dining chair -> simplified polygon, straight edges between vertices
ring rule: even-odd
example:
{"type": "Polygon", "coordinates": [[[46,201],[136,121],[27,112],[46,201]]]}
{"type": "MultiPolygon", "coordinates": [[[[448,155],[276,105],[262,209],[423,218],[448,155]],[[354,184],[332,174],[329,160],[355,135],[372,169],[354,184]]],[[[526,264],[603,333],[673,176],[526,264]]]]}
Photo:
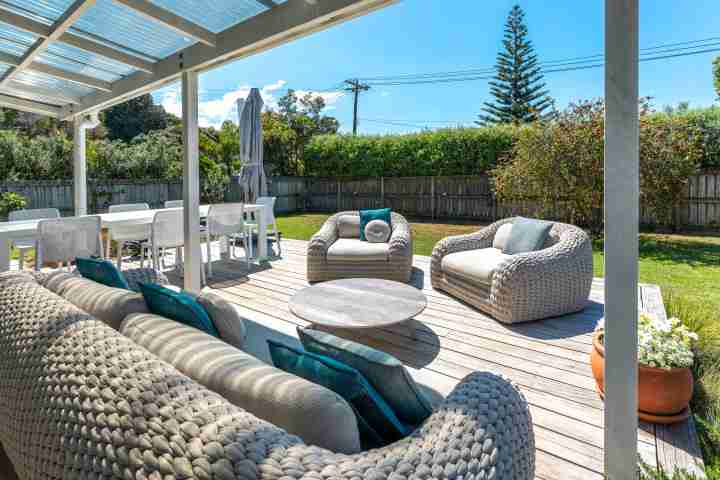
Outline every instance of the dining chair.
{"type": "MultiPolygon", "coordinates": [[[[14,221],[35,220],[59,218],[61,215],[59,209],[53,208],[43,208],[41,209],[24,209],[12,211],[8,215],[8,221],[14,221]]],[[[24,270],[24,262],[25,252],[35,248],[36,239],[32,237],[17,239],[12,241],[12,246],[18,250],[19,256],[18,260],[19,270],[24,270]]]]}
{"type": "MultiPolygon", "coordinates": [[[[266,196],[262,197],[258,197],[255,202],[256,203],[264,206],[263,210],[267,231],[266,233],[268,238],[273,240],[277,246],[278,252],[278,256],[282,256],[281,243],[281,233],[279,230],[274,212],[277,197],[271,197],[266,196]]],[[[249,229],[253,232],[258,233],[259,228],[259,224],[257,220],[247,222],[249,229]]]]}
{"type": "MultiPolygon", "coordinates": [[[[172,208],[157,211],[154,216],[150,231],[150,239],[142,244],[142,254],[141,263],[144,264],[145,254],[146,250],[150,250],[152,259],[153,268],[160,271],[164,265],[164,256],[161,255],[161,251],[167,248],[175,248],[177,253],[175,260],[176,266],[182,267],[183,256],[182,251],[184,243],[183,209],[179,208],[172,208]]],[[[204,269],[201,269],[202,282],[205,283],[205,278],[204,269]]]]}
{"type": "Polygon", "coordinates": [[[185,205],[184,204],[182,199],[178,200],[169,200],[164,202],[164,208],[181,208],[185,205]]]}
{"type": "MultiPolygon", "coordinates": [[[[122,262],[122,253],[126,243],[140,243],[150,238],[150,224],[141,224],[139,225],[128,225],[109,227],[106,245],[106,253],[105,257],[109,259],[110,257],[111,244],[113,240],[117,243],[117,267],[120,271],[122,262]]],[[[145,211],[151,209],[147,203],[134,203],[130,204],[122,204],[110,205],[108,209],[108,213],[115,213],[139,211],[145,211]]]]}
{"type": "Polygon", "coordinates": [[[78,257],[103,257],[103,251],[101,233],[101,220],[99,216],[84,216],[80,217],[72,217],[49,219],[42,220],[38,223],[36,243],[36,257],[35,268],[39,271],[46,262],[57,262],[61,268],[64,264],[67,268],[78,257]]]}
{"type": "Polygon", "coordinates": [[[204,233],[206,242],[207,262],[207,278],[212,277],[212,249],[211,245],[214,238],[219,238],[226,237],[229,241],[230,254],[234,257],[235,244],[235,240],[241,240],[245,251],[246,262],[249,268],[252,252],[251,231],[247,228],[244,216],[244,205],[241,203],[227,203],[211,205],[208,212],[206,229],[204,233]]]}

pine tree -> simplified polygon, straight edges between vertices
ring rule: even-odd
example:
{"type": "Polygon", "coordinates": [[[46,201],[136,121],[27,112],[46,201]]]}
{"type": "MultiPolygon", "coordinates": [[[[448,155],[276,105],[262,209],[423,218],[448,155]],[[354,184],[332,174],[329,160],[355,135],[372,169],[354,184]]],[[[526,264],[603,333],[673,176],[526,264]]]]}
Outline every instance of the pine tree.
{"type": "Polygon", "coordinates": [[[498,53],[494,80],[490,82],[491,92],[496,102],[485,102],[478,124],[497,123],[510,123],[517,124],[529,122],[544,118],[544,112],[553,107],[553,100],[548,96],[540,66],[531,41],[527,38],[528,29],[525,23],[525,14],[519,5],[515,5],[508,16],[503,42],[504,50],[498,53]]]}

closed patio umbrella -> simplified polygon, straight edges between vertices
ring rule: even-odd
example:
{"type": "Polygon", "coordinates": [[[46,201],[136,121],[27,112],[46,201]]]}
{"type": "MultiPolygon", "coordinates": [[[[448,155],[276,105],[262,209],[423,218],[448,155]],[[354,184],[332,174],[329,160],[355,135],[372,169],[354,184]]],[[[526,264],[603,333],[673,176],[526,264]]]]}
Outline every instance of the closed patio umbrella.
{"type": "Polygon", "coordinates": [[[260,92],[257,88],[252,88],[247,98],[237,100],[239,123],[240,157],[243,164],[240,174],[240,184],[242,185],[246,202],[255,202],[258,196],[267,196],[267,184],[263,164],[263,141],[261,117],[263,102],[260,92]]]}

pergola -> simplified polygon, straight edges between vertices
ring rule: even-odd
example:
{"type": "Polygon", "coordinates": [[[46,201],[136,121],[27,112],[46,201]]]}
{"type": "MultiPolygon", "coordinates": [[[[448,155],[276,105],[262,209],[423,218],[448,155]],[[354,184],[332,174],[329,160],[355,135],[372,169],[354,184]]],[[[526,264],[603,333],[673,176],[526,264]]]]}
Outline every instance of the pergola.
{"type": "MultiPolygon", "coordinates": [[[[394,0],[0,0],[0,106],[74,121],[74,164],[75,214],[86,214],[87,196],[85,148],[85,129],[95,127],[98,111],[181,79],[182,89],[184,160],[184,181],[185,289],[200,291],[201,256],[199,232],[198,73],[271,48],[391,4],[394,0]]],[[[638,64],[638,0],[605,0],[605,97],[606,105],[605,160],[605,278],[606,358],[605,469],[607,477],[614,480],[636,477],[637,429],[637,354],[639,175],[638,64]]]]}

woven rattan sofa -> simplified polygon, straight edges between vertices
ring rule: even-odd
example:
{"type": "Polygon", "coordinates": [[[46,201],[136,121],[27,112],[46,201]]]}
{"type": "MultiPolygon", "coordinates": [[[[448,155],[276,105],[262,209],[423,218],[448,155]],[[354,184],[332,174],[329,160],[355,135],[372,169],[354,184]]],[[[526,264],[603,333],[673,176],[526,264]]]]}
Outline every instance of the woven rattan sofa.
{"type": "Polygon", "coordinates": [[[508,218],[497,222],[473,234],[448,237],[440,241],[434,248],[431,261],[431,282],[435,289],[444,291],[478,308],[504,323],[516,323],[536,320],[580,311],[587,305],[593,277],[593,268],[591,242],[587,233],[578,227],[562,223],[554,223],[542,250],[513,255],[504,255],[498,247],[501,240],[496,234],[502,225],[513,222],[514,218],[508,218]]]}
{"type": "Polygon", "coordinates": [[[394,212],[391,215],[391,234],[387,243],[369,243],[359,239],[359,211],[344,211],[333,215],[325,223],[318,233],[311,238],[307,251],[307,277],[310,282],[347,278],[379,278],[409,283],[412,270],[412,237],[409,224],[403,216],[394,212]],[[341,216],[348,220],[344,229],[341,224],[341,216]]]}
{"type": "MultiPolygon", "coordinates": [[[[27,274],[0,274],[0,440],[20,479],[51,478],[157,479],[164,478],[231,479],[363,479],[379,480],[425,478],[474,480],[484,478],[527,480],[534,478],[534,442],[528,408],[521,394],[506,381],[489,373],[474,373],[464,379],[421,427],[407,438],[388,447],[350,455],[304,444],[301,439],[225,400],[221,386],[214,393],[154,354],[168,336],[189,336],[187,331],[172,332],[167,320],[154,323],[151,314],[133,313],[124,321],[140,340],[139,344],[40,284],[47,279],[27,274]]],[[[200,337],[171,354],[183,358],[193,354],[192,342],[219,341],[195,330],[200,337]]],[[[231,372],[216,366],[217,357],[203,367],[218,380],[231,372]]],[[[222,346],[212,342],[206,349],[200,344],[200,352],[213,351],[222,346]]],[[[321,413],[311,419],[316,422],[327,421],[321,413]]]]}

